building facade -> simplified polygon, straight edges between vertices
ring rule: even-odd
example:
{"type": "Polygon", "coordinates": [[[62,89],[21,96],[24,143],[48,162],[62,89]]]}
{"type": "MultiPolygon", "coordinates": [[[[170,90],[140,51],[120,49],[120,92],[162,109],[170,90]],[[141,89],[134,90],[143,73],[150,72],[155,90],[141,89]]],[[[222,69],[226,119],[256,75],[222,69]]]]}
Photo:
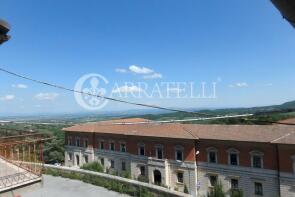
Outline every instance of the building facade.
{"type": "Polygon", "coordinates": [[[108,173],[119,174],[126,172],[130,173],[132,179],[138,179],[142,178],[151,183],[160,185],[180,191],[184,191],[185,184],[192,194],[196,193],[195,189],[196,171],[195,152],[193,140],[185,140],[179,141],[168,138],[164,140],[160,138],[153,137],[149,138],[134,136],[128,136],[97,134],[90,135],[85,133],[67,132],[66,137],[67,141],[65,157],[65,166],[79,166],[94,161],[99,161],[108,173]]]}
{"type": "Polygon", "coordinates": [[[232,191],[238,189],[243,191],[244,196],[265,196],[269,197],[286,196],[295,196],[295,177],[294,173],[295,163],[295,144],[293,140],[292,127],[276,126],[238,126],[210,125],[150,124],[146,125],[126,124],[126,121],[135,122],[139,119],[124,120],[124,124],[117,124],[117,121],[79,125],[64,129],[66,134],[65,161],[65,166],[79,166],[94,161],[101,163],[107,173],[118,174],[129,173],[132,179],[144,180],[150,183],[161,185],[170,189],[184,192],[186,186],[191,196],[206,196],[218,181],[222,184],[225,191],[229,197],[232,191]]]}

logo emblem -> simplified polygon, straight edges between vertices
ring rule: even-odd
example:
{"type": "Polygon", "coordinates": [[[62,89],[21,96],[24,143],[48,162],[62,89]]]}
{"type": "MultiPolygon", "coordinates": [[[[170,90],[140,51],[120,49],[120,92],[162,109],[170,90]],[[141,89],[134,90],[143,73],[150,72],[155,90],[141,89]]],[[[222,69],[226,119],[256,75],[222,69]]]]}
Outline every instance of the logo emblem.
{"type": "Polygon", "coordinates": [[[79,105],[85,109],[90,110],[98,110],[102,108],[107,104],[108,100],[100,97],[98,96],[102,96],[102,97],[106,95],[106,89],[102,87],[104,87],[109,83],[107,79],[103,76],[99,74],[94,73],[90,73],[83,76],[76,82],[75,86],[75,90],[81,92],[85,93],[84,94],[76,92],[74,94],[76,101],[79,105]],[[91,96],[93,95],[98,95],[96,96],[91,96]]]}

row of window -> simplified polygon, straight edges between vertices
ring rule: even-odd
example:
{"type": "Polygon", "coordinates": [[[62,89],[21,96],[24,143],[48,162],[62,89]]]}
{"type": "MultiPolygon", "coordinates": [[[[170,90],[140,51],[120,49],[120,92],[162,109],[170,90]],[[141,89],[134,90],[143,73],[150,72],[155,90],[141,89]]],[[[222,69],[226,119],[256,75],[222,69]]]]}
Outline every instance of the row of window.
{"type": "MultiPolygon", "coordinates": [[[[88,146],[88,139],[86,138],[82,140],[79,137],[75,138],[75,143],[73,143],[72,138],[73,137],[68,137],[68,143],[66,143],[70,146],[84,147],[87,148],[88,146]]],[[[104,150],[105,148],[105,142],[103,141],[99,141],[98,146],[96,146],[100,149],[104,150]]],[[[126,144],[124,143],[120,143],[120,151],[122,152],[126,152],[126,144]]],[[[109,149],[113,151],[115,151],[115,144],[116,143],[112,142],[110,143],[109,144],[109,149]]]]}
{"type": "MultiPolygon", "coordinates": [[[[122,161],[121,166],[121,170],[124,171],[126,170],[126,162],[124,161],[122,161]]],[[[114,160],[110,160],[110,168],[114,169],[115,167],[115,162],[114,160]]],[[[76,155],[76,164],[79,165],[80,165],[80,159],[79,155],[76,155]]],[[[104,158],[100,158],[100,163],[103,167],[105,165],[105,161],[104,163],[105,159],[104,158]]],[[[73,155],[72,153],[68,153],[68,160],[72,161],[71,160],[73,159],[73,155]]],[[[84,155],[83,158],[84,158],[84,162],[87,163],[89,162],[88,157],[88,155],[84,155]]]]}
{"type": "MultiPolygon", "coordinates": [[[[97,147],[102,150],[105,150],[106,149],[105,144],[105,142],[103,141],[99,141],[98,145],[97,147]]],[[[120,150],[121,152],[125,152],[127,151],[126,148],[126,144],[121,142],[120,145],[120,150]]],[[[109,145],[109,150],[114,151],[115,151],[115,144],[114,142],[110,142],[109,145]]]]}
{"type": "MultiPolygon", "coordinates": [[[[257,196],[263,196],[263,184],[260,182],[254,182],[254,194],[257,196]]],[[[233,179],[230,179],[230,187],[232,190],[239,189],[239,180],[235,178],[231,178],[233,179]]],[[[215,187],[214,186],[217,182],[217,177],[218,179],[217,175],[210,175],[209,178],[209,188],[215,187]]]]}
{"type": "MultiPolygon", "coordinates": [[[[263,168],[263,153],[258,151],[252,151],[250,152],[251,160],[251,166],[255,168],[263,168]]],[[[228,163],[229,165],[238,166],[239,164],[239,151],[235,149],[230,149],[226,152],[228,152],[228,163]]],[[[217,153],[219,151],[215,148],[213,147],[209,147],[211,148],[207,148],[207,158],[209,163],[218,163],[218,158],[217,153]]]]}
{"type": "Polygon", "coordinates": [[[67,144],[70,146],[84,147],[87,148],[88,146],[88,139],[86,138],[82,140],[78,137],[74,139],[76,140],[73,142],[72,137],[68,137],[67,144]]]}
{"type": "MultiPolygon", "coordinates": [[[[184,183],[184,176],[182,171],[179,171],[176,173],[177,177],[177,182],[180,183],[184,183]]],[[[141,165],[139,169],[140,169],[140,175],[142,176],[146,176],[146,170],[144,165],[141,165]]],[[[127,162],[123,161],[121,163],[121,170],[124,171],[126,170],[126,163],[127,162]]],[[[113,169],[115,168],[115,162],[114,160],[110,160],[110,168],[113,169]]],[[[68,160],[72,161],[71,160],[73,159],[73,155],[72,153],[68,153],[68,160]]],[[[83,158],[85,163],[88,163],[88,155],[84,155],[83,158]]],[[[100,160],[101,165],[104,166],[105,164],[105,159],[101,157],[100,160]]],[[[77,157],[76,160],[78,166],[80,163],[80,159],[78,155],[75,156],[77,157]]]]}
{"type": "MultiPolygon", "coordinates": [[[[83,147],[87,148],[88,146],[88,139],[86,139],[82,140],[83,144],[82,145],[81,140],[78,136],[75,140],[75,144],[72,143],[72,137],[68,137],[68,145],[72,146],[83,147]]],[[[164,159],[164,149],[162,145],[156,145],[155,148],[155,155],[157,159],[164,159]]],[[[176,146],[175,149],[175,159],[179,161],[183,161],[184,157],[183,156],[183,147],[181,146],[176,146]]],[[[142,156],[146,156],[145,144],[141,143],[139,143],[138,146],[138,155],[142,156]]],[[[98,140],[98,145],[97,147],[102,150],[104,150],[106,149],[106,145],[105,141],[98,140]]],[[[120,151],[123,152],[127,152],[126,143],[122,142],[120,144],[120,151]]],[[[109,142],[109,150],[114,151],[115,151],[115,142],[109,142]]]]}
{"type": "MultiPolygon", "coordinates": [[[[121,170],[124,171],[126,170],[126,163],[127,162],[123,161],[121,163],[121,170]]],[[[115,168],[115,161],[114,160],[110,160],[110,168],[113,169],[115,168]]],[[[102,158],[101,157],[100,162],[104,167],[104,158],[102,158]]]]}

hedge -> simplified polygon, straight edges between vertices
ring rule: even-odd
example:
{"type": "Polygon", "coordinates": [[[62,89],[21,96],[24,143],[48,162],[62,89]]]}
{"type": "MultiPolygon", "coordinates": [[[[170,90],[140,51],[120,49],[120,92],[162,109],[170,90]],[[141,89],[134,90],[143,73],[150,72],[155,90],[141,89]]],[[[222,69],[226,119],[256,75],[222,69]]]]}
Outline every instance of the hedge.
{"type": "Polygon", "coordinates": [[[44,170],[44,174],[66,178],[78,180],[94,185],[103,187],[116,192],[124,194],[127,194],[131,196],[142,197],[161,197],[170,196],[167,194],[168,195],[157,194],[148,190],[147,188],[140,186],[135,186],[130,184],[117,181],[97,176],[89,174],[85,174],[74,172],[69,172],[61,170],[49,168],[45,168],[44,170]]]}

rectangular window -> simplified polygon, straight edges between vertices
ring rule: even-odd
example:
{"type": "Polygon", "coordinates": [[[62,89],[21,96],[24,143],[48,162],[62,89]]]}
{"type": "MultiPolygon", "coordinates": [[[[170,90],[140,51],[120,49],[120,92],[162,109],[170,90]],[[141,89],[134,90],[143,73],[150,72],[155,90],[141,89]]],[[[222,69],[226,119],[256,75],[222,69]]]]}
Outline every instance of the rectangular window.
{"type": "Polygon", "coordinates": [[[68,153],[68,160],[71,161],[73,156],[72,153],[68,153]]]}
{"type": "Polygon", "coordinates": [[[85,163],[88,163],[88,155],[84,155],[84,159],[85,163]]]}
{"type": "Polygon", "coordinates": [[[111,151],[115,151],[115,145],[112,141],[110,144],[110,149],[111,151]]]}
{"type": "Polygon", "coordinates": [[[176,150],[176,160],[179,161],[183,161],[183,151],[181,150],[176,150]]]}
{"type": "Polygon", "coordinates": [[[79,147],[80,147],[80,139],[78,137],[76,140],[76,146],[79,147]]]}
{"type": "Polygon", "coordinates": [[[101,165],[104,166],[104,158],[101,158],[100,161],[101,165]]]}
{"type": "Polygon", "coordinates": [[[253,159],[253,167],[256,168],[262,168],[262,160],[261,156],[254,155],[252,159],[253,159]]]}
{"type": "Polygon", "coordinates": [[[177,175],[177,182],[179,183],[183,183],[184,182],[183,179],[183,172],[178,172],[177,175]]]}
{"type": "Polygon", "coordinates": [[[80,166],[80,159],[79,155],[76,155],[76,165],[79,166],[80,166]]]}
{"type": "Polygon", "coordinates": [[[109,167],[114,168],[115,167],[115,163],[114,160],[111,160],[111,166],[109,167]]]}
{"type": "Polygon", "coordinates": [[[263,188],[262,183],[255,182],[254,184],[255,186],[255,195],[263,196],[263,188]]]}
{"type": "Polygon", "coordinates": [[[145,147],[144,146],[140,146],[139,149],[139,155],[144,156],[145,156],[145,147]]]}
{"type": "Polygon", "coordinates": [[[68,137],[68,145],[71,146],[72,144],[72,138],[70,137],[68,137]]]}
{"type": "Polygon", "coordinates": [[[238,165],[238,157],[236,153],[231,153],[230,156],[230,165],[238,165]]]}
{"type": "Polygon", "coordinates": [[[84,142],[84,147],[87,148],[88,146],[88,139],[85,139],[84,142]]]}
{"type": "Polygon", "coordinates": [[[211,187],[215,187],[214,186],[217,182],[217,176],[212,175],[210,176],[209,177],[209,183],[211,187]]]}
{"type": "Polygon", "coordinates": [[[239,185],[238,187],[238,180],[236,179],[231,179],[231,189],[238,189],[239,185]]]}
{"type": "Polygon", "coordinates": [[[100,149],[102,149],[103,151],[104,147],[104,142],[102,140],[100,143],[100,149]]]}
{"type": "Polygon", "coordinates": [[[209,162],[212,163],[217,163],[216,154],[216,152],[212,151],[210,151],[209,154],[209,162]]]}
{"type": "Polygon", "coordinates": [[[123,160],[122,165],[122,170],[125,171],[126,169],[126,164],[123,160]]]}
{"type": "Polygon", "coordinates": [[[126,144],[125,143],[121,143],[120,146],[121,153],[122,152],[126,152],[126,144]]]}
{"type": "Polygon", "coordinates": [[[141,166],[140,169],[140,175],[145,176],[145,166],[141,166]]]}
{"type": "Polygon", "coordinates": [[[163,159],[163,148],[159,147],[156,148],[156,153],[157,159],[163,159]]]}

